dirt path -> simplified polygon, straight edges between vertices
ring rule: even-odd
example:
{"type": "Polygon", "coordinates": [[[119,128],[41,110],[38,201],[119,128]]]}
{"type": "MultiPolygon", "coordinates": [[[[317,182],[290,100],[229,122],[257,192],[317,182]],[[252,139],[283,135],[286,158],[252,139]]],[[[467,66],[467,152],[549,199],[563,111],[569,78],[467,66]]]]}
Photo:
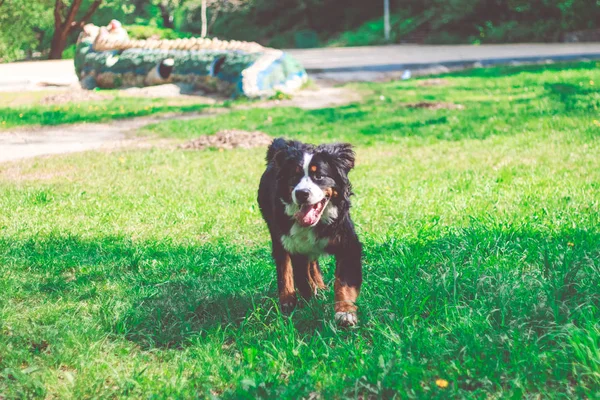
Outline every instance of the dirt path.
{"type": "MultiPolygon", "coordinates": [[[[182,121],[229,111],[224,108],[214,108],[202,113],[170,114],[113,121],[108,123],[97,123],[56,126],[52,127],[22,128],[9,131],[0,132],[0,163],[39,156],[79,152],[83,151],[118,147],[139,144],[142,139],[131,134],[149,124],[170,120],[178,120],[182,121]]],[[[234,108],[243,109],[257,107],[297,107],[309,109],[337,106],[360,100],[360,95],[345,88],[316,88],[302,91],[292,99],[284,100],[273,100],[248,104],[234,108]]]]}
{"type": "Polygon", "coordinates": [[[62,125],[51,127],[42,127],[31,129],[20,129],[12,131],[0,132],[0,162],[12,161],[44,155],[63,154],[106,148],[114,148],[140,142],[139,138],[134,137],[131,133],[149,124],[175,119],[183,121],[204,116],[215,115],[210,113],[191,113],[187,114],[166,114],[155,116],[121,120],[105,123],[62,125]]]}

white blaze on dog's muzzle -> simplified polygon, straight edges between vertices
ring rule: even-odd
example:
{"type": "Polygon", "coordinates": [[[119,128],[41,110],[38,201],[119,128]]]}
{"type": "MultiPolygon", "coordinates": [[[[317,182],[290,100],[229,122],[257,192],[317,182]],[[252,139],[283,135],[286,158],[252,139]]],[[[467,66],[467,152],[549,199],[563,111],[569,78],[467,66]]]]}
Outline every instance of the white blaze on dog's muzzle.
{"type": "Polygon", "coordinates": [[[303,165],[304,175],[298,184],[294,188],[292,192],[292,198],[295,204],[301,205],[302,204],[314,204],[321,201],[325,198],[325,194],[321,188],[313,182],[309,175],[309,165],[313,156],[312,154],[306,153],[304,154],[303,165]]]}

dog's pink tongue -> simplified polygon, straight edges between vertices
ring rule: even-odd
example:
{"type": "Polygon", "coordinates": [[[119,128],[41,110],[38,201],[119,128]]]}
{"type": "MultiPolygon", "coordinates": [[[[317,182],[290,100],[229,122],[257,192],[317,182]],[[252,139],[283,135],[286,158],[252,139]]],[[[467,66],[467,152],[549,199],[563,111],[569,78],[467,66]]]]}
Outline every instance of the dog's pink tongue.
{"type": "Polygon", "coordinates": [[[317,223],[319,219],[320,215],[320,210],[321,206],[320,203],[315,205],[303,205],[300,210],[296,213],[295,217],[300,225],[306,227],[311,226],[317,223]]]}

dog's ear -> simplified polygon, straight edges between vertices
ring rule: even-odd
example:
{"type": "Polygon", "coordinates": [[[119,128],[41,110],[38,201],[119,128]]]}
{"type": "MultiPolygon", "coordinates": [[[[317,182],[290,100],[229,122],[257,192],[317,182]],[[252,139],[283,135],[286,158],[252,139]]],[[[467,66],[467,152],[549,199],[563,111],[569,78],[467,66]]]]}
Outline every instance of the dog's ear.
{"type": "Polygon", "coordinates": [[[345,143],[337,143],[323,146],[322,150],[328,155],[333,163],[347,174],[354,167],[355,163],[355,152],[354,152],[351,144],[345,143]]]}
{"type": "Polygon", "coordinates": [[[266,158],[267,164],[271,163],[273,161],[277,165],[281,165],[282,161],[285,156],[285,152],[289,146],[288,142],[283,138],[278,138],[273,140],[273,141],[269,146],[267,152],[266,158]]]}
{"type": "Polygon", "coordinates": [[[268,149],[266,159],[268,164],[273,163],[276,168],[279,169],[283,166],[290,155],[294,142],[286,140],[283,138],[276,138],[271,144],[268,149]]]}
{"type": "Polygon", "coordinates": [[[293,140],[286,140],[282,138],[278,138],[273,141],[269,147],[267,154],[267,164],[273,162],[276,168],[281,169],[287,161],[295,157],[299,157],[300,152],[299,147],[302,145],[298,142],[293,140]]]}

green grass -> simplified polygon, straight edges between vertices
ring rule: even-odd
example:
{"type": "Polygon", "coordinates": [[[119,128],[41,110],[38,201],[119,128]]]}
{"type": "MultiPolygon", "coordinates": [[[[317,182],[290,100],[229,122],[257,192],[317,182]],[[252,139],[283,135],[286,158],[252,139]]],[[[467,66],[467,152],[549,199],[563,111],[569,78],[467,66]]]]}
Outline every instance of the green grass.
{"type": "Polygon", "coordinates": [[[0,131],[23,126],[43,126],[91,122],[100,122],[170,112],[196,112],[207,108],[207,104],[195,104],[189,101],[175,99],[148,98],[134,97],[122,97],[116,96],[107,100],[89,101],[56,105],[42,105],[38,104],[42,97],[35,93],[27,94],[25,98],[11,94],[3,94],[0,98],[0,131]],[[18,106],[11,106],[10,102],[18,104],[18,106]]]}
{"type": "Polygon", "coordinates": [[[272,134],[314,141],[347,140],[356,144],[358,163],[351,175],[356,194],[352,211],[364,246],[364,285],[359,301],[360,324],[356,329],[340,330],[332,323],[334,259],[322,260],[329,290],[287,318],[277,312],[275,270],[270,257],[268,234],[255,203],[256,190],[264,162],[264,149],[223,151],[134,150],[106,153],[96,152],[0,164],[0,250],[0,398],[186,398],[214,396],[224,398],[449,398],[596,397],[600,389],[600,127],[598,120],[600,71],[594,63],[567,66],[476,70],[444,77],[446,86],[420,86],[419,80],[359,86],[367,93],[364,103],[324,110],[274,109],[241,110],[195,121],[158,124],[145,134],[185,139],[224,128],[260,129],[272,134]],[[402,104],[424,100],[462,103],[464,110],[409,109],[402,104]],[[437,378],[450,382],[445,390],[436,385],[437,378]]]}

